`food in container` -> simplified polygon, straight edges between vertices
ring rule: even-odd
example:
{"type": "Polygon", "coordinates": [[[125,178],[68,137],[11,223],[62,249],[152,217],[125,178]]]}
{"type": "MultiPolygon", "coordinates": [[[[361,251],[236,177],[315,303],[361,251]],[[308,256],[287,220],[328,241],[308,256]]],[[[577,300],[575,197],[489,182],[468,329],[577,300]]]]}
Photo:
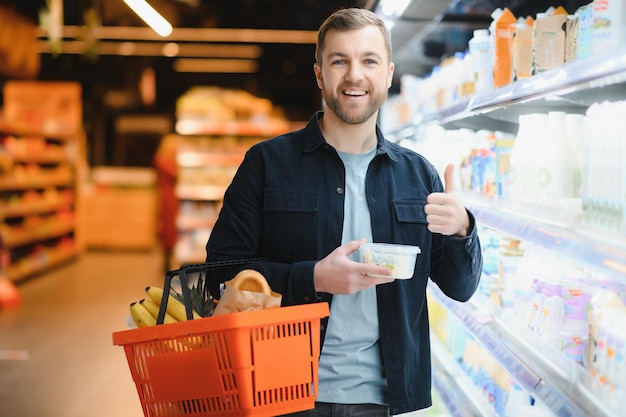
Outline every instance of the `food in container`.
{"type": "Polygon", "coordinates": [[[391,278],[400,279],[409,279],[413,277],[417,256],[421,253],[421,249],[417,246],[382,243],[365,243],[360,246],[360,251],[362,262],[370,264],[374,264],[387,267],[392,270],[391,278]]]}

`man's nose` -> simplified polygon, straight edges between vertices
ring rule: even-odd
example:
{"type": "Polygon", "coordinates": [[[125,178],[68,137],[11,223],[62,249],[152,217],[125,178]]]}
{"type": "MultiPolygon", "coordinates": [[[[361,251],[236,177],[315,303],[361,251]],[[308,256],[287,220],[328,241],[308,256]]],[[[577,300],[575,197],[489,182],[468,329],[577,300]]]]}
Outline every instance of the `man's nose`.
{"type": "Polygon", "coordinates": [[[358,64],[351,63],[349,67],[348,71],[346,75],[346,80],[353,82],[356,82],[361,80],[363,76],[363,72],[361,66],[358,64]]]}

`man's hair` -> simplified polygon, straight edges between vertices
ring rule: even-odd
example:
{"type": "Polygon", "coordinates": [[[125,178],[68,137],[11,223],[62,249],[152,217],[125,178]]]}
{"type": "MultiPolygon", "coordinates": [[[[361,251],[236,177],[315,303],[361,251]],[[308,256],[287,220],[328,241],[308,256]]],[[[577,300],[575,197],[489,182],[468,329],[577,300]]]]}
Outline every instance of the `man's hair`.
{"type": "Polygon", "coordinates": [[[326,19],[319,28],[316,45],[315,56],[317,64],[321,66],[322,56],[322,52],[324,48],[327,33],[331,30],[346,31],[360,29],[370,26],[375,26],[379,28],[383,36],[388,54],[389,61],[391,61],[392,53],[391,37],[389,31],[380,17],[374,13],[366,9],[353,7],[351,8],[341,9],[335,12],[326,19]]]}

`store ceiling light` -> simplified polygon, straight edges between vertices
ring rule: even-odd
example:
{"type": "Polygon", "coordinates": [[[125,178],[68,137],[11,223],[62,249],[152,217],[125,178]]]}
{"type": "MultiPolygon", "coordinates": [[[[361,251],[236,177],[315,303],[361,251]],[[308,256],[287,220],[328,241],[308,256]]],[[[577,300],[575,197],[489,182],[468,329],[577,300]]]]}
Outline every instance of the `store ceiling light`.
{"type": "Polygon", "coordinates": [[[173,29],[171,24],[150,5],[144,0],[124,0],[125,3],[147,24],[158,34],[163,37],[167,37],[171,34],[173,29]]]}
{"type": "Polygon", "coordinates": [[[203,59],[181,58],[174,61],[173,66],[174,70],[178,72],[211,73],[253,73],[257,71],[258,67],[258,63],[256,60],[246,59],[203,59]]]}
{"type": "Polygon", "coordinates": [[[387,16],[401,16],[404,12],[408,6],[411,1],[409,0],[381,0],[380,8],[383,14],[387,16]]]}

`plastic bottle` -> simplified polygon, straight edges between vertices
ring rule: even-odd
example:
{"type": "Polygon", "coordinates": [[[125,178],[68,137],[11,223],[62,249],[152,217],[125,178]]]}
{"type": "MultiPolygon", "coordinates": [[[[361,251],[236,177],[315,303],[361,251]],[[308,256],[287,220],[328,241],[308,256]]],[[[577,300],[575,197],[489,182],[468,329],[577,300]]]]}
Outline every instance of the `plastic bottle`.
{"type": "Polygon", "coordinates": [[[516,199],[525,200],[534,200],[538,195],[539,160],[537,155],[543,152],[542,138],[547,122],[547,115],[539,113],[520,115],[519,120],[519,129],[511,151],[510,164],[511,197],[516,199]]]}
{"type": "Polygon", "coordinates": [[[473,32],[473,36],[468,43],[474,75],[475,89],[475,94],[481,94],[489,92],[493,89],[493,42],[487,29],[480,29],[473,32]]]}
{"type": "Polygon", "coordinates": [[[572,154],[573,166],[573,197],[580,198],[582,190],[582,173],[583,165],[584,143],[584,136],[585,116],[582,114],[578,114],[568,113],[565,120],[566,130],[570,150],[572,154]]]}
{"type": "Polygon", "coordinates": [[[537,179],[540,201],[550,204],[556,203],[559,199],[572,198],[574,189],[573,183],[574,171],[574,163],[571,152],[565,129],[565,112],[549,112],[547,120],[548,124],[547,135],[542,148],[537,154],[537,158],[539,162],[540,166],[537,179]]]}

